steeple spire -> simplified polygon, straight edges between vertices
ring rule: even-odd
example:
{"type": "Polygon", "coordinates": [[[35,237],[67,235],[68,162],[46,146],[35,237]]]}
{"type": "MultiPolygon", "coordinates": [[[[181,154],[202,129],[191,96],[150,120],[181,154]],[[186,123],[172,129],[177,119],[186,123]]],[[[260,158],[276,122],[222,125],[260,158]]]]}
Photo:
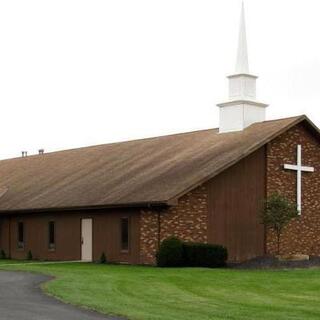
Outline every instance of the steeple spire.
{"type": "Polygon", "coordinates": [[[240,24],[238,48],[235,72],[235,74],[228,76],[229,84],[229,99],[225,102],[217,105],[220,109],[220,121],[219,132],[222,133],[234,131],[240,131],[254,123],[264,121],[265,119],[265,111],[267,104],[256,101],[256,83],[257,77],[249,73],[247,45],[245,20],[244,5],[242,1],[242,6],[240,20],[240,24]]]}
{"type": "Polygon", "coordinates": [[[242,2],[241,14],[240,19],[240,24],[239,33],[238,44],[237,59],[236,63],[235,72],[237,74],[249,74],[248,54],[247,49],[246,29],[245,20],[244,2],[242,2]]]}

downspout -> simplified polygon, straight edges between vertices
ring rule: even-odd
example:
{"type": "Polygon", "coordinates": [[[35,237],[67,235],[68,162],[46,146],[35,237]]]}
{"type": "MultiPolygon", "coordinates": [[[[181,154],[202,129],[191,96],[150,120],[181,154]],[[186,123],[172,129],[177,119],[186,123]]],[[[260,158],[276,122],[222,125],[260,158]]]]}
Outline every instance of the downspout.
{"type": "MultiPolygon", "coordinates": [[[[264,156],[265,162],[264,160],[265,169],[264,167],[265,176],[264,180],[265,186],[264,194],[265,192],[265,199],[267,199],[268,195],[268,158],[269,144],[266,144],[265,148],[264,149],[264,156]]],[[[264,255],[268,254],[267,253],[267,228],[264,224],[263,229],[264,227],[264,246],[263,251],[264,249],[264,255]]]]}
{"type": "Polygon", "coordinates": [[[11,258],[11,216],[9,216],[9,223],[8,238],[9,236],[8,243],[8,256],[10,260],[11,258]]]}
{"type": "Polygon", "coordinates": [[[158,228],[157,227],[158,231],[157,229],[158,235],[157,234],[158,239],[158,249],[159,251],[161,240],[161,218],[160,213],[161,215],[161,209],[158,209],[157,212],[158,228]]]}

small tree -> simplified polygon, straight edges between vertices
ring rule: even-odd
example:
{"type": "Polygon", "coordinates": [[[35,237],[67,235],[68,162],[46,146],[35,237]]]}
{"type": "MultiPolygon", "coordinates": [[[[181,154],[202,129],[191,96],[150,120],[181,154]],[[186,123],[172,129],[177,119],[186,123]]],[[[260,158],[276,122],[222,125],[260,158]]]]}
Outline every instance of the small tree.
{"type": "Polygon", "coordinates": [[[0,252],[0,259],[6,259],[6,254],[4,250],[2,249],[0,252]]]}
{"type": "Polygon", "coordinates": [[[29,250],[26,257],[27,260],[32,260],[33,258],[33,256],[31,250],[29,250]]]}
{"type": "Polygon", "coordinates": [[[102,264],[106,264],[107,263],[107,259],[105,254],[103,251],[99,260],[99,263],[102,264]]]}
{"type": "Polygon", "coordinates": [[[264,205],[261,214],[261,219],[263,224],[267,227],[271,228],[276,233],[277,239],[277,254],[280,255],[280,240],[283,229],[290,221],[292,219],[298,216],[298,211],[296,205],[289,202],[287,198],[278,193],[273,193],[264,201],[264,205]]]}

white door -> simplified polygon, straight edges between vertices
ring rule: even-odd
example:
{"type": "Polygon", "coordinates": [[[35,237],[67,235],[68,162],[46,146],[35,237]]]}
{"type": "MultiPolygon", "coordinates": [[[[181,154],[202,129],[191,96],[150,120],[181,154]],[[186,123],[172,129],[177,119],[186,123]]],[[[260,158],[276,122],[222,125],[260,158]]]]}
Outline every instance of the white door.
{"type": "Polygon", "coordinates": [[[84,261],[92,261],[92,219],[82,219],[81,222],[81,230],[82,234],[81,239],[81,260],[84,261]]]}

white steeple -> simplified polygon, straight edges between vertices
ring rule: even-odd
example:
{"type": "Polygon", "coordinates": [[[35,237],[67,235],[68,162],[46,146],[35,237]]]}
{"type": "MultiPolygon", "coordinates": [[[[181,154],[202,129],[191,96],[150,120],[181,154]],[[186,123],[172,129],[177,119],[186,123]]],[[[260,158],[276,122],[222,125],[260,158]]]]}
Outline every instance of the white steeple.
{"type": "Polygon", "coordinates": [[[240,21],[239,37],[237,57],[236,61],[235,74],[228,76],[229,84],[229,101],[217,105],[220,109],[220,119],[219,132],[221,133],[235,131],[239,131],[244,129],[253,123],[260,122],[265,120],[265,109],[268,105],[256,101],[256,76],[249,74],[249,68],[247,46],[245,20],[244,5],[242,2],[242,7],[240,21]]]}
{"type": "Polygon", "coordinates": [[[246,29],[245,22],[244,4],[242,1],[242,5],[240,23],[239,33],[238,46],[237,57],[235,70],[236,74],[249,74],[248,54],[247,49],[246,29]]]}

